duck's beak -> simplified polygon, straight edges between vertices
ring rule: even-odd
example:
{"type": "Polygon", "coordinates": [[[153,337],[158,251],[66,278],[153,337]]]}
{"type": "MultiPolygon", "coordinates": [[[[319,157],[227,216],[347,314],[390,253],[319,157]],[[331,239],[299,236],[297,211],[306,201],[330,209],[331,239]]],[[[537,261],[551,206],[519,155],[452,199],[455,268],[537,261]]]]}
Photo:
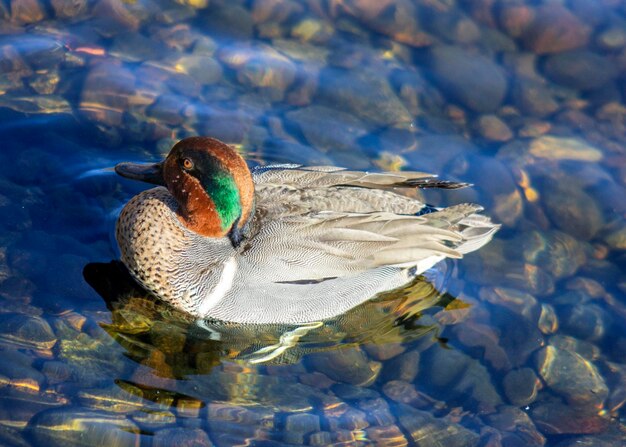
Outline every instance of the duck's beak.
{"type": "Polygon", "coordinates": [[[163,176],[163,163],[149,164],[142,164],[127,162],[116,164],[115,169],[116,173],[124,177],[149,183],[162,186],[166,186],[163,176]]]}

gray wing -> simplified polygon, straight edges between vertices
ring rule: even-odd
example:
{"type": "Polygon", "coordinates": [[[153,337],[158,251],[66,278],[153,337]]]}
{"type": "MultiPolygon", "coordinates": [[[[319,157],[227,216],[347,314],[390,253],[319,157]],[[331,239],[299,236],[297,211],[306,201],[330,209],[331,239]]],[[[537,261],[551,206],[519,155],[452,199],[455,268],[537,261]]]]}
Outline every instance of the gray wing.
{"type": "Polygon", "coordinates": [[[435,217],[439,212],[421,216],[398,215],[393,213],[379,212],[365,214],[328,211],[306,216],[293,216],[266,222],[254,237],[255,241],[242,256],[253,265],[263,264],[269,276],[265,279],[279,282],[302,281],[318,281],[355,274],[382,266],[409,267],[415,266],[422,271],[445,257],[460,258],[466,251],[466,244],[475,249],[485,244],[498,228],[487,219],[476,218],[474,213],[481,209],[473,205],[459,205],[447,209],[445,214],[435,217]]]}
{"type": "Polygon", "coordinates": [[[251,171],[256,185],[285,185],[300,188],[313,188],[337,186],[349,186],[367,188],[394,188],[398,187],[415,188],[436,188],[455,189],[465,187],[469,184],[464,183],[439,180],[436,175],[416,171],[376,172],[353,171],[333,166],[319,166],[305,167],[301,165],[271,165],[259,167],[251,171]]]}
{"type": "Polygon", "coordinates": [[[373,173],[358,171],[351,171],[333,166],[305,167],[298,165],[275,165],[261,167],[252,171],[257,197],[257,202],[264,211],[275,218],[297,214],[315,213],[321,210],[356,213],[388,212],[398,214],[417,214],[425,206],[417,193],[415,198],[398,193],[399,189],[441,187],[451,189],[467,186],[466,184],[438,180],[434,175],[414,171],[373,173]]]}

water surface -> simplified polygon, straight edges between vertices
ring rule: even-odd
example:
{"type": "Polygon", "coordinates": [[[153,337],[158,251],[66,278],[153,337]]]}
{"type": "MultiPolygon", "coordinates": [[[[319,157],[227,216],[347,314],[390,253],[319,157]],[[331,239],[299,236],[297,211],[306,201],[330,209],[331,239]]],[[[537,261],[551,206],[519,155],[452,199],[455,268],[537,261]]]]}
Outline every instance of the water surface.
{"type": "Polygon", "coordinates": [[[626,239],[626,5],[616,0],[523,1],[405,0],[256,0],[252,1],[166,0],[13,0],[0,3],[0,286],[0,444],[15,446],[319,445],[444,446],[612,446],[626,444],[623,404],[626,400],[626,282],[624,278],[626,239]],[[428,171],[450,180],[474,183],[473,189],[427,193],[427,202],[442,205],[474,201],[503,226],[491,244],[459,261],[446,261],[404,289],[381,296],[332,321],[305,327],[244,327],[213,322],[200,324],[160,303],[137,287],[121,266],[112,233],[120,208],[145,186],[115,176],[111,167],[121,161],[159,161],[176,141],[189,135],[211,135],[236,146],[252,164],[272,162],[340,165],[351,169],[428,171]]]}

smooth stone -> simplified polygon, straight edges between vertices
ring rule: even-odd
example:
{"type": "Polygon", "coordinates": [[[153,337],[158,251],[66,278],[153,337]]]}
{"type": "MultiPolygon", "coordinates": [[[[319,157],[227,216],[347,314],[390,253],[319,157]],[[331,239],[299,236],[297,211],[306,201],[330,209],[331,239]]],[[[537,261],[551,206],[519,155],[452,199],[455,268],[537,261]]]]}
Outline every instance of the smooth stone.
{"type": "Polygon", "coordinates": [[[14,447],[32,447],[32,444],[26,441],[22,433],[22,430],[18,430],[14,428],[5,426],[0,426],[0,444],[2,445],[14,447]]]}
{"type": "Polygon", "coordinates": [[[323,103],[333,108],[350,113],[367,122],[377,126],[396,125],[408,125],[414,120],[391,87],[387,78],[383,73],[369,69],[351,71],[334,68],[327,68],[320,73],[319,89],[318,93],[323,103]]]}
{"type": "Polygon", "coordinates": [[[21,314],[16,314],[9,313],[0,315],[0,343],[24,348],[45,350],[50,349],[56,344],[57,339],[50,326],[47,321],[40,317],[36,316],[29,316],[21,314]]]}
{"type": "Polygon", "coordinates": [[[72,108],[67,100],[58,95],[13,96],[5,96],[0,97],[0,108],[7,108],[21,113],[30,114],[72,114],[72,108]]]}
{"type": "Polygon", "coordinates": [[[367,386],[375,381],[381,369],[381,365],[379,362],[369,361],[367,357],[360,348],[349,348],[338,351],[331,351],[319,353],[314,353],[308,356],[308,360],[314,369],[325,374],[332,379],[337,381],[360,386],[367,386]]]}
{"type": "Polygon", "coordinates": [[[286,416],[284,424],[284,430],[289,433],[295,432],[304,435],[312,432],[316,432],[320,431],[320,418],[316,415],[303,413],[301,414],[293,414],[286,416]]]}
{"type": "Polygon", "coordinates": [[[482,115],[474,122],[474,126],[479,135],[489,141],[500,142],[504,142],[513,138],[513,133],[507,124],[495,115],[482,115]]]}
{"type": "Polygon", "coordinates": [[[553,334],[558,330],[559,326],[559,321],[555,310],[553,306],[549,304],[541,304],[541,313],[537,325],[540,331],[544,334],[553,334]]]}
{"type": "Polygon", "coordinates": [[[626,250],[626,225],[618,224],[617,226],[613,226],[609,229],[607,234],[603,238],[607,245],[609,247],[613,250],[626,250]]]}
{"type": "Polygon", "coordinates": [[[146,428],[150,430],[161,429],[176,424],[177,419],[174,413],[167,410],[163,410],[146,408],[142,408],[141,410],[135,412],[130,415],[131,419],[142,428],[146,428]]]}
{"type": "Polygon", "coordinates": [[[235,422],[251,426],[258,425],[268,428],[272,428],[274,424],[274,412],[271,408],[238,406],[233,404],[225,403],[210,402],[207,406],[207,417],[209,421],[220,422],[235,422]]]}
{"type": "Polygon", "coordinates": [[[369,357],[375,360],[383,362],[393,358],[404,352],[406,348],[402,343],[387,343],[381,344],[372,343],[368,344],[364,344],[363,347],[369,357]]]}
{"type": "Polygon", "coordinates": [[[608,390],[607,386],[595,365],[578,354],[549,345],[537,353],[537,370],[548,387],[564,397],[571,405],[589,408],[600,408],[608,395],[608,390]]]}
{"type": "Polygon", "coordinates": [[[412,442],[421,447],[473,447],[478,445],[480,435],[467,429],[460,425],[442,418],[441,419],[433,417],[430,413],[418,410],[403,404],[398,404],[398,411],[400,423],[403,429],[403,432],[410,436],[412,442]]]}
{"type": "MultiPolygon", "coordinates": [[[[462,327],[457,328],[455,332],[460,342],[469,347],[477,347],[484,351],[484,358],[492,367],[498,370],[508,370],[513,366],[508,353],[501,344],[503,342],[499,338],[499,334],[496,329],[484,324],[480,324],[470,320],[462,327]]],[[[510,337],[509,333],[506,337],[510,337]]]]}
{"type": "Polygon", "coordinates": [[[502,29],[510,36],[514,38],[518,38],[523,35],[530,25],[534,17],[534,10],[528,5],[521,3],[504,3],[499,10],[498,22],[502,29]]]}
{"type": "Polygon", "coordinates": [[[617,50],[621,48],[626,47],[626,23],[621,23],[622,26],[613,26],[599,34],[596,38],[596,42],[604,49],[612,51],[617,50]]]}
{"type": "Polygon", "coordinates": [[[308,441],[309,445],[316,446],[327,446],[332,444],[332,433],[325,431],[318,431],[320,432],[313,433],[308,436],[308,441]]]}
{"type": "Polygon", "coordinates": [[[420,406],[423,402],[422,396],[418,391],[413,383],[400,380],[391,380],[393,381],[386,382],[382,390],[384,394],[390,400],[415,406],[420,406]]]}
{"type": "Polygon", "coordinates": [[[30,280],[26,278],[17,276],[9,276],[8,265],[5,264],[6,259],[3,251],[0,251],[0,257],[3,261],[0,267],[0,295],[1,297],[13,302],[20,302],[28,305],[32,299],[33,293],[36,289],[35,284],[30,280]]]}
{"type": "Polygon", "coordinates": [[[498,412],[488,415],[485,418],[487,423],[491,426],[499,430],[499,434],[502,438],[501,446],[516,446],[541,447],[546,445],[546,439],[539,431],[525,410],[509,406],[503,406],[498,409],[498,412]]]}
{"type": "Polygon", "coordinates": [[[209,447],[213,446],[206,432],[200,429],[192,429],[180,427],[170,428],[157,431],[154,435],[152,442],[152,447],[168,447],[172,446],[181,447],[209,447]]]}
{"type": "Polygon", "coordinates": [[[1,350],[0,355],[3,361],[0,364],[0,373],[3,377],[2,384],[11,386],[17,390],[26,392],[35,393],[39,392],[45,381],[44,375],[32,367],[34,358],[20,352],[11,350],[1,350]]]}
{"type": "Polygon", "coordinates": [[[597,342],[603,339],[607,331],[611,326],[612,320],[609,314],[600,306],[593,304],[580,304],[558,309],[559,320],[561,321],[562,328],[564,332],[579,339],[588,341],[597,342]]]}
{"type": "Polygon", "coordinates": [[[286,115],[287,120],[292,121],[302,133],[307,141],[312,145],[319,149],[326,151],[333,149],[342,150],[348,150],[353,149],[356,144],[356,140],[368,132],[366,126],[357,118],[354,115],[337,110],[328,107],[316,105],[305,107],[288,112],[286,115]]]}
{"type": "Polygon", "coordinates": [[[564,6],[557,4],[549,4],[540,7],[533,11],[533,20],[526,28],[522,37],[524,46],[535,53],[540,54],[558,53],[569,50],[582,47],[587,44],[591,30],[592,29],[581,21],[564,6]]]}
{"type": "Polygon", "coordinates": [[[88,0],[75,0],[71,1],[61,0],[50,0],[55,13],[56,17],[62,19],[69,19],[84,15],[88,9],[88,0]]]}
{"type": "MultiPolygon", "coordinates": [[[[64,60],[68,50],[60,39],[51,35],[26,35],[14,36],[11,40],[11,45],[18,51],[19,55],[16,59],[13,54],[9,53],[12,68],[16,68],[16,62],[18,65],[21,58],[33,69],[41,72],[58,67],[64,60]]],[[[7,50],[12,47],[5,47],[7,50]]]]}
{"type": "Polygon", "coordinates": [[[461,12],[458,8],[453,8],[444,12],[440,10],[430,11],[424,22],[424,27],[432,34],[440,38],[444,41],[462,44],[467,44],[475,42],[481,38],[481,30],[477,24],[472,19],[461,12]]]}
{"type": "Polygon", "coordinates": [[[546,180],[542,192],[546,214],[558,228],[572,236],[584,240],[591,240],[605,224],[605,220],[601,208],[595,199],[581,188],[578,182],[572,179],[562,179],[558,181],[546,180]]]}
{"type": "Polygon", "coordinates": [[[45,376],[47,381],[50,385],[60,384],[69,381],[71,381],[73,372],[71,368],[64,362],[54,361],[48,361],[44,363],[42,368],[42,372],[45,376]]]}
{"type": "MultiPolygon", "coordinates": [[[[463,406],[475,406],[487,411],[501,404],[502,400],[494,386],[492,378],[486,367],[476,360],[460,351],[435,347],[429,351],[427,355],[422,356],[422,367],[416,381],[421,384],[428,384],[435,387],[436,396],[447,401],[461,400],[463,406]]],[[[429,394],[428,388],[425,392],[429,394]]]]}
{"type": "Polygon", "coordinates": [[[537,319],[539,311],[539,303],[535,297],[523,291],[511,288],[499,287],[482,287],[479,293],[480,298],[495,305],[505,307],[520,316],[534,321],[537,319]]]}
{"type": "Polygon", "coordinates": [[[200,55],[190,55],[188,56],[184,56],[174,61],[175,68],[188,75],[197,82],[202,85],[208,85],[218,83],[222,78],[223,74],[223,70],[219,62],[211,57],[200,55]]]}
{"type": "Polygon", "coordinates": [[[45,7],[37,0],[11,0],[11,17],[12,21],[22,24],[30,24],[38,22],[45,18],[45,7]]]}
{"type": "Polygon", "coordinates": [[[28,81],[29,86],[38,93],[44,95],[50,95],[54,94],[58,86],[60,79],[60,72],[56,69],[52,69],[44,73],[37,74],[32,76],[28,81]]]}
{"type": "Polygon", "coordinates": [[[571,0],[569,3],[571,11],[582,20],[589,25],[595,27],[604,24],[608,18],[610,8],[607,8],[605,2],[599,2],[596,0],[571,0]]]}
{"type": "Polygon", "coordinates": [[[210,13],[204,17],[204,21],[203,26],[211,31],[212,38],[215,35],[244,40],[251,38],[254,32],[254,25],[252,16],[248,9],[233,3],[224,3],[218,7],[210,8],[210,13]]]}
{"type": "Polygon", "coordinates": [[[434,80],[446,94],[450,94],[453,98],[468,108],[476,112],[486,113],[495,111],[501,104],[506,94],[507,88],[507,77],[502,68],[489,58],[481,54],[472,54],[458,47],[439,45],[430,49],[429,66],[432,71],[434,80]]]}
{"type": "Polygon", "coordinates": [[[534,80],[521,78],[515,80],[513,88],[513,98],[517,106],[526,114],[537,117],[545,117],[550,115],[559,109],[559,104],[550,90],[544,83],[534,80]]]}
{"type": "Polygon", "coordinates": [[[102,62],[93,66],[87,75],[82,92],[79,108],[89,119],[110,126],[121,126],[123,122],[123,115],[129,106],[129,99],[135,91],[135,78],[131,71],[115,65],[102,62]]]}
{"type": "Polygon", "coordinates": [[[376,446],[384,446],[405,447],[409,445],[404,433],[402,432],[401,428],[396,425],[387,425],[383,426],[369,427],[365,429],[367,439],[372,441],[376,446]]]}
{"type": "Polygon", "coordinates": [[[379,393],[371,389],[343,383],[332,385],[331,389],[334,394],[341,399],[351,401],[351,400],[374,399],[379,397],[379,393]]]}
{"type": "Polygon", "coordinates": [[[524,233],[515,238],[513,243],[510,246],[511,255],[515,255],[519,252],[518,247],[523,247],[522,253],[525,261],[533,264],[545,269],[556,279],[563,279],[574,275],[587,261],[587,247],[585,243],[580,241],[574,237],[559,231],[552,230],[546,232],[532,231],[524,233]]]}
{"type": "Polygon", "coordinates": [[[140,409],[146,405],[142,397],[125,391],[116,385],[103,389],[84,389],[78,392],[77,396],[80,403],[86,408],[124,414],[140,409]]]}
{"type": "Polygon", "coordinates": [[[64,406],[69,403],[67,398],[49,389],[44,392],[37,393],[30,389],[25,389],[10,387],[3,389],[0,398],[0,425],[23,428],[32,420],[33,416],[43,411],[64,406]]]}
{"type": "Polygon", "coordinates": [[[333,36],[334,30],[332,26],[326,21],[311,19],[304,19],[291,29],[291,35],[300,41],[305,42],[326,43],[333,36]]]}
{"type": "Polygon", "coordinates": [[[362,411],[355,408],[348,408],[339,418],[337,421],[329,421],[329,426],[332,427],[333,431],[337,429],[343,429],[352,431],[357,430],[362,430],[368,427],[370,424],[368,421],[366,413],[362,411]]]}
{"type": "Polygon", "coordinates": [[[357,19],[376,32],[386,35],[392,39],[405,44],[416,47],[422,47],[431,44],[433,40],[431,36],[422,31],[422,27],[419,21],[420,11],[417,6],[409,0],[389,0],[377,2],[367,1],[350,1],[344,2],[344,11],[357,19]]]}
{"type": "Polygon", "coordinates": [[[131,5],[125,3],[121,0],[99,0],[93,8],[92,12],[94,19],[91,25],[101,33],[107,37],[111,37],[117,34],[128,31],[137,31],[141,23],[141,19],[139,15],[130,10],[131,5]]]}
{"type": "Polygon", "coordinates": [[[80,446],[89,447],[101,445],[116,447],[135,446],[139,444],[139,430],[137,426],[124,417],[101,412],[89,411],[72,408],[59,408],[38,413],[29,423],[28,430],[33,439],[40,445],[53,446],[80,446]]]}
{"type": "Polygon", "coordinates": [[[597,148],[582,139],[578,138],[561,137],[549,135],[546,135],[532,140],[529,146],[529,153],[535,157],[553,160],[570,160],[592,162],[596,162],[602,160],[603,156],[602,152],[597,148]]]}
{"type": "Polygon", "coordinates": [[[530,404],[536,400],[538,390],[541,386],[541,382],[533,370],[529,368],[522,368],[520,369],[510,371],[504,378],[503,383],[505,394],[512,404],[518,406],[525,406],[530,404]]]}
{"type": "Polygon", "coordinates": [[[572,51],[551,56],[545,61],[544,68],[547,77],[557,83],[571,88],[583,90],[592,90],[603,86],[615,79],[618,74],[617,69],[610,59],[595,53],[588,51],[572,51]]]}
{"type": "Polygon", "coordinates": [[[531,417],[533,421],[542,432],[547,435],[578,434],[600,433],[605,431],[609,427],[610,419],[598,414],[597,409],[593,408],[576,408],[557,402],[545,402],[533,407],[531,411],[531,417]]]}
{"type": "MultiPolygon", "coordinates": [[[[59,336],[59,351],[58,358],[68,364],[73,372],[72,377],[85,388],[98,386],[102,383],[109,381],[111,377],[121,377],[126,365],[122,353],[123,349],[111,338],[107,334],[107,340],[96,337],[91,337],[85,333],[79,333],[72,329],[65,329],[64,334],[59,336]]],[[[60,333],[59,326],[55,325],[56,332],[60,333]]]]}
{"type": "Polygon", "coordinates": [[[626,443],[626,436],[622,433],[616,430],[610,430],[610,433],[603,433],[596,436],[580,436],[562,441],[555,445],[555,447],[610,447],[621,446],[626,443]]]}
{"type": "Polygon", "coordinates": [[[397,380],[408,382],[412,382],[417,376],[419,371],[420,353],[417,351],[411,351],[404,353],[383,364],[383,370],[381,374],[383,381],[387,382],[397,380]]]}
{"type": "Polygon", "coordinates": [[[153,40],[140,34],[133,32],[127,32],[116,36],[110,49],[110,54],[119,59],[126,62],[141,62],[149,60],[159,59],[164,52],[164,48],[153,40]]]}
{"type": "Polygon", "coordinates": [[[185,120],[183,113],[183,109],[185,105],[186,98],[177,95],[165,94],[159,97],[147,110],[147,115],[163,123],[176,126],[182,124],[185,120]]]}
{"type": "Polygon", "coordinates": [[[601,352],[598,346],[588,341],[581,340],[567,335],[557,334],[550,338],[550,345],[551,345],[558,349],[573,352],[590,361],[594,361],[600,359],[601,352]]]}
{"type": "Polygon", "coordinates": [[[369,400],[363,400],[358,403],[359,408],[366,413],[368,423],[373,426],[386,426],[394,424],[396,422],[396,418],[391,412],[389,405],[385,399],[381,397],[369,400]]]}

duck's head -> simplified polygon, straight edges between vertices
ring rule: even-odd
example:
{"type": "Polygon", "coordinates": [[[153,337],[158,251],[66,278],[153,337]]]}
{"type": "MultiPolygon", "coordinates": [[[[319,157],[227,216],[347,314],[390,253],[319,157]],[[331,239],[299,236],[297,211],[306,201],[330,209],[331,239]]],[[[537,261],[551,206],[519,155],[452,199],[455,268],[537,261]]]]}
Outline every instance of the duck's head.
{"type": "Polygon", "coordinates": [[[125,177],[167,187],[178,203],[178,218],[192,231],[205,236],[218,238],[228,236],[236,246],[240,242],[246,226],[254,213],[254,186],[251,174],[244,160],[234,149],[218,140],[207,137],[191,137],[182,140],[174,145],[164,162],[148,165],[129,163],[120,163],[115,168],[116,172],[125,177]]]}

